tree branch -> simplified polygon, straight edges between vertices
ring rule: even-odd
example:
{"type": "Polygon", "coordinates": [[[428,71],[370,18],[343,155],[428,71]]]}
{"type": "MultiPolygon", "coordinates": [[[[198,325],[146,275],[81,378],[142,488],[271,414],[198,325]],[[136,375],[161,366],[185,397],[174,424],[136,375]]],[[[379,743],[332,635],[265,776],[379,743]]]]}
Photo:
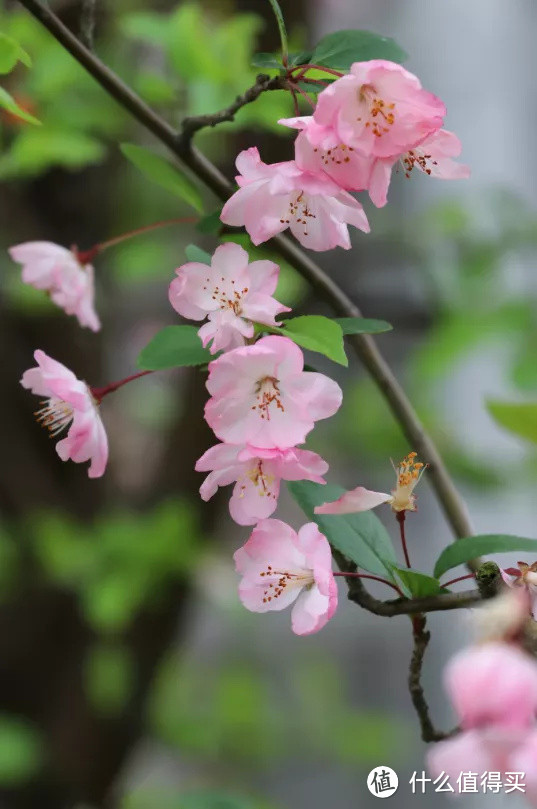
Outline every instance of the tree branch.
{"type": "Polygon", "coordinates": [[[274,90],[282,90],[289,89],[287,80],[282,76],[271,77],[265,74],[258,74],[256,83],[242,94],[236,97],[235,101],[226,108],[215,113],[185,118],[182,122],[181,133],[178,139],[178,147],[181,152],[186,151],[189,147],[194,134],[205,127],[214,127],[226,121],[233,121],[237,112],[246,105],[253,102],[264,92],[274,90]]]}
{"type": "Polygon", "coordinates": [[[368,592],[360,579],[348,579],[348,599],[367,610],[379,616],[392,617],[399,615],[410,615],[418,613],[426,613],[438,611],[445,611],[470,607],[482,600],[478,590],[470,590],[462,592],[445,594],[408,599],[396,599],[384,601],[375,598],[368,592]]]}
{"type": "MultiPolygon", "coordinates": [[[[51,10],[43,6],[39,0],[20,0],[21,4],[43,24],[52,34],[118,103],[131,113],[133,117],[150,131],[178,157],[201,180],[223,201],[235,190],[233,186],[204,155],[181,140],[181,135],[159,116],[116,75],[82,44],[51,10]]],[[[471,535],[473,531],[465,505],[454,484],[433,441],[426,431],[411,404],[370,335],[355,335],[348,338],[354,349],[384,397],[412,447],[429,465],[429,479],[435,490],[454,535],[458,538],[471,535]]],[[[292,241],[281,235],[274,238],[271,243],[278,251],[310,284],[323,300],[327,302],[337,314],[350,317],[362,317],[360,310],[339,286],[306,254],[292,241]]]]}
{"type": "Polygon", "coordinates": [[[430,718],[429,708],[426,700],[421,682],[421,674],[424,656],[430,639],[430,632],[426,630],[426,618],[422,615],[414,615],[413,620],[413,630],[414,646],[409,669],[408,684],[412,702],[419,718],[422,739],[426,742],[437,742],[447,738],[457,732],[457,728],[450,732],[442,732],[435,729],[430,718]]]}

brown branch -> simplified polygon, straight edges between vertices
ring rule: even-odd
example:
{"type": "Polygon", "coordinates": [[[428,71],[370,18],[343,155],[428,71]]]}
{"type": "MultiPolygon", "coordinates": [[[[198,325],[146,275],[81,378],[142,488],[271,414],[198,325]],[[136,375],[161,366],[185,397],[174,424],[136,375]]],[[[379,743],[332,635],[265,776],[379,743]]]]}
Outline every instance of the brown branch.
{"type": "Polygon", "coordinates": [[[445,594],[408,599],[396,599],[384,601],[377,599],[370,594],[359,579],[348,579],[348,599],[367,610],[379,616],[392,617],[399,615],[411,615],[417,613],[426,613],[438,611],[446,611],[470,607],[481,601],[481,597],[478,590],[470,590],[462,592],[445,594]]]}
{"type": "Polygon", "coordinates": [[[408,684],[412,702],[419,718],[422,739],[426,742],[437,742],[447,738],[456,733],[457,729],[450,732],[437,731],[434,727],[430,718],[430,713],[421,682],[421,675],[424,657],[430,638],[430,632],[426,630],[426,618],[422,615],[415,615],[412,622],[413,628],[414,647],[409,668],[408,684]]]}
{"type": "MultiPolygon", "coordinates": [[[[37,0],[20,0],[21,4],[41,22],[50,32],[118,103],[126,109],[176,155],[201,180],[222,200],[226,200],[234,190],[233,186],[205,156],[193,147],[186,148],[179,133],[160,117],[113,72],[83,45],[50,9],[46,8],[37,0]]],[[[455,536],[459,538],[471,535],[473,531],[465,505],[456,488],[433,441],[427,433],[406,395],[379,351],[374,340],[368,335],[354,335],[347,338],[375,382],[411,445],[429,465],[429,478],[455,536]]],[[[339,286],[303,251],[287,237],[279,235],[270,242],[286,260],[305,278],[324,301],[339,315],[350,317],[362,317],[361,311],[339,286]]]]}
{"type": "Polygon", "coordinates": [[[233,121],[237,112],[243,107],[255,101],[263,92],[289,89],[288,81],[282,76],[271,77],[265,74],[259,74],[256,79],[256,83],[242,94],[236,97],[235,101],[226,108],[215,113],[185,118],[182,122],[181,133],[178,139],[178,147],[180,151],[186,151],[190,146],[191,140],[194,134],[203,128],[216,126],[224,122],[233,121]]]}

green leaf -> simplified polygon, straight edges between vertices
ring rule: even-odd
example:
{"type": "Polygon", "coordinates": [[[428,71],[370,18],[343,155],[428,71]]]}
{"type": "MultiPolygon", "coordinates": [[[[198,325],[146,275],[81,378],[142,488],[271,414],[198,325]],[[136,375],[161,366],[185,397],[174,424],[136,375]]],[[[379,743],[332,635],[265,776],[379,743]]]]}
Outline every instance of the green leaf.
{"type": "Polygon", "coordinates": [[[417,598],[432,595],[436,595],[442,592],[448,592],[440,584],[437,579],[421,572],[406,568],[400,567],[394,567],[394,571],[409,595],[417,598]]]}
{"type": "Polygon", "coordinates": [[[194,262],[201,263],[209,265],[211,264],[211,255],[205,251],[193,244],[189,244],[185,249],[185,254],[189,262],[194,262]]]}
{"type": "Polygon", "coordinates": [[[44,752],[41,737],[33,727],[22,720],[6,714],[0,714],[0,785],[5,787],[23,784],[37,772],[42,762],[44,752]]]}
{"type": "Polygon", "coordinates": [[[88,655],[84,663],[84,689],[91,704],[99,714],[106,716],[118,715],[123,709],[131,693],[134,680],[134,668],[131,654],[127,648],[115,645],[103,643],[94,644],[88,651],[88,655]]]}
{"type": "Polygon", "coordinates": [[[221,208],[204,217],[196,224],[196,228],[199,232],[213,235],[217,235],[220,231],[222,227],[222,223],[220,218],[221,214],[221,208]]]}
{"type": "Polygon", "coordinates": [[[496,401],[490,401],[486,403],[488,411],[498,424],[513,433],[533,443],[537,443],[537,402],[529,403],[512,403],[496,401]]]}
{"type": "Polygon", "coordinates": [[[199,188],[176,166],[171,164],[167,160],[151,151],[137,145],[123,142],[120,147],[123,154],[132,163],[147,177],[159,185],[182,199],[199,212],[203,213],[203,203],[199,188]]]}
{"type": "Polygon", "coordinates": [[[21,108],[12,97],[4,88],[0,87],[0,107],[4,109],[11,114],[27,122],[36,125],[40,125],[41,122],[36,118],[21,108]]]}
{"type": "Polygon", "coordinates": [[[321,39],[315,48],[311,57],[311,63],[348,71],[354,62],[365,61],[373,59],[384,59],[400,63],[406,60],[407,55],[394,40],[368,31],[358,30],[343,30],[329,34],[321,39]]]}
{"type": "Polygon", "coordinates": [[[308,518],[314,521],[333,547],[338,550],[359,567],[394,582],[393,567],[398,564],[389,535],[383,525],[372,512],[341,515],[314,514],[315,506],[338,499],[345,491],[342,487],[328,484],[324,485],[305,481],[287,483],[289,490],[308,518]]]}
{"type": "Polygon", "coordinates": [[[10,72],[19,61],[23,62],[27,67],[31,67],[31,58],[15,40],[0,32],[0,74],[6,74],[10,72]]]}
{"type": "Polygon", "coordinates": [[[144,370],[158,370],[176,367],[201,365],[210,362],[214,357],[207,349],[203,348],[201,341],[197,333],[197,327],[188,325],[168,326],[156,334],[150,342],[141,352],[138,358],[138,367],[144,370]]]}
{"type": "Polygon", "coordinates": [[[343,344],[343,334],[341,326],[333,320],[323,316],[315,315],[309,315],[293,318],[282,323],[281,333],[288,337],[302,347],[323,354],[337,363],[347,367],[348,363],[343,344]]]}
{"type": "Polygon", "coordinates": [[[273,54],[262,52],[253,55],[251,62],[254,66],[270,70],[275,69],[281,70],[283,67],[282,63],[273,54]]]}
{"type": "Polygon", "coordinates": [[[385,321],[358,317],[349,317],[345,318],[336,318],[331,321],[340,325],[343,335],[362,334],[372,334],[386,332],[393,329],[392,325],[385,321]]]}
{"type": "Polygon", "coordinates": [[[309,64],[311,61],[312,53],[311,49],[298,52],[290,53],[288,58],[290,66],[297,66],[305,64],[309,64]]]}
{"type": "Polygon", "coordinates": [[[537,540],[523,537],[501,534],[492,534],[490,535],[478,535],[457,540],[443,550],[435,564],[434,575],[437,579],[447,571],[482,555],[497,553],[508,553],[518,551],[524,551],[537,556],[537,540]]]}

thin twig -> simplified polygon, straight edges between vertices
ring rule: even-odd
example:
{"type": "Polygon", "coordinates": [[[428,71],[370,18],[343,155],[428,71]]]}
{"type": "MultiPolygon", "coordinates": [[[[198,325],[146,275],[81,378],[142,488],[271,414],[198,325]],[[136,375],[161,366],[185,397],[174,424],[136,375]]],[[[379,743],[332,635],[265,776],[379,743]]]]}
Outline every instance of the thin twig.
{"type": "Polygon", "coordinates": [[[405,530],[405,519],[406,515],[405,511],[400,511],[396,513],[396,518],[399,525],[401,542],[405,560],[406,565],[410,570],[411,566],[410,559],[407,546],[405,530]]]}
{"type": "MultiPolygon", "coordinates": [[[[174,153],[201,180],[222,200],[226,200],[234,190],[233,186],[211,162],[195,148],[186,148],[178,133],[159,116],[114,73],[83,45],[50,9],[46,8],[37,0],[20,0],[21,4],[40,21],[109,94],[174,153]]],[[[427,433],[412,406],[377,347],[375,341],[368,335],[354,335],[347,338],[387,402],[411,445],[429,465],[429,478],[455,536],[459,538],[472,535],[473,531],[465,505],[456,488],[433,441],[427,433]]],[[[271,244],[310,284],[323,300],[339,315],[349,317],[362,317],[361,311],[347,295],[309,256],[287,237],[280,235],[271,240],[271,244]]]]}
{"type": "Polygon", "coordinates": [[[80,29],[80,39],[89,50],[93,50],[95,24],[96,4],[97,0],[81,0],[80,29]]]}
{"type": "Polygon", "coordinates": [[[458,731],[445,732],[437,731],[434,727],[430,718],[430,713],[421,682],[421,675],[424,657],[430,638],[430,632],[426,630],[426,618],[422,615],[415,615],[412,622],[413,630],[414,646],[409,669],[408,684],[412,702],[419,718],[422,739],[426,742],[438,742],[451,736],[458,731]]]}

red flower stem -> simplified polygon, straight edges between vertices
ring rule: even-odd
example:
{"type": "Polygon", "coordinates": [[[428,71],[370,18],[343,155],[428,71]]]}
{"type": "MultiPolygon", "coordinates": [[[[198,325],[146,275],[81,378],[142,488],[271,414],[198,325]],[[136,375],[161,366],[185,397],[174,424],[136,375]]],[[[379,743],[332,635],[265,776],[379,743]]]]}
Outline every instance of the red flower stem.
{"type": "Polygon", "coordinates": [[[185,217],[161,221],[129,231],[111,239],[97,244],[85,251],[80,251],[75,247],[73,248],[80,263],[85,264],[93,260],[97,254],[110,247],[136,236],[156,229],[174,224],[184,223],[193,224],[199,220],[199,217],[185,217]]]}
{"type": "Polygon", "coordinates": [[[288,87],[292,95],[295,115],[297,117],[301,116],[300,115],[300,111],[297,97],[296,90],[292,82],[288,82],[288,87]]]}
{"type": "Polygon", "coordinates": [[[140,372],[136,373],[118,381],[99,388],[90,388],[92,395],[98,403],[107,395],[115,391],[124,385],[144,376],[154,372],[150,370],[145,370],[140,372]]]}
{"type": "Polygon", "coordinates": [[[304,64],[295,66],[289,69],[290,74],[297,70],[301,70],[301,75],[304,75],[303,70],[305,72],[310,69],[314,69],[339,77],[343,77],[344,73],[324,66],[310,63],[304,64]]]}
{"type": "Polygon", "coordinates": [[[404,595],[397,585],[394,584],[388,580],[382,578],[371,574],[367,574],[355,572],[334,572],[332,575],[341,577],[358,578],[373,580],[387,585],[393,589],[397,592],[399,596],[404,597],[404,595]]]}
{"type": "Polygon", "coordinates": [[[473,574],[468,574],[456,578],[449,581],[441,585],[442,587],[446,587],[451,586],[451,585],[460,581],[471,579],[475,579],[475,575],[473,574]]]}
{"type": "Polygon", "coordinates": [[[406,541],[405,528],[405,521],[406,511],[397,512],[396,518],[399,524],[401,541],[405,560],[405,562],[408,568],[411,568],[411,565],[407,545],[406,541]]]}
{"type": "Polygon", "coordinates": [[[315,108],[315,104],[306,93],[301,88],[296,85],[295,84],[295,88],[298,93],[313,107],[311,108],[315,108]]]}

